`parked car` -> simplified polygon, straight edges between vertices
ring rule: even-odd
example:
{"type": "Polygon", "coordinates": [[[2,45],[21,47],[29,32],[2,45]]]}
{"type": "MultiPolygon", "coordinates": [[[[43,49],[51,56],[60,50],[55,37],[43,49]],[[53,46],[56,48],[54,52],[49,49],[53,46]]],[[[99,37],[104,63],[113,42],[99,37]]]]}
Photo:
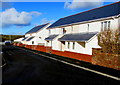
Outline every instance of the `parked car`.
{"type": "Polygon", "coordinates": [[[11,43],[11,41],[10,40],[6,40],[5,43],[5,45],[10,45],[11,43]]]}

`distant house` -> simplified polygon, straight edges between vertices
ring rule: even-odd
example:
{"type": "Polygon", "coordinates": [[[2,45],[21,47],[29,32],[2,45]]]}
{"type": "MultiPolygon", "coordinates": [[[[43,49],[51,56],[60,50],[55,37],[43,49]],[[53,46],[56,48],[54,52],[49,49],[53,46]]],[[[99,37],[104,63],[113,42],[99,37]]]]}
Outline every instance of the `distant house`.
{"type": "Polygon", "coordinates": [[[102,31],[109,29],[116,29],[120,28],[119,21],[120,23],[120,2],[116,2],[118,3],[115,3],[108,5],[97,8],[83,12],[73,15],[62,18],[57,21],[51,25],[47,28],[49,30],[49,34],[51,34],[45,39],[46,41],[46,46],[49,46],[53,49],[51,50],[62,51],[62,52],[67,51],[77,53],[92,55],[92,48],[100,48],[99,44],[98,46],[98,41],[97,34],[102,31]]]}
{"type": "Polygon", "coordinates": [[[49,31],[48,33],[48,30],[45,29],[49,26],[50,26],[50,23],[45,24],[41,25],[40,25],[33,28],[27,32],[26,31],[25,37],[22,41],[23,44],[32,45],[45,45],[45,40],[44,40],[48,35],[49,31]]]}
{"type": "Polygon", "coordinates": [[[20,42],[21,44],[21,41],[25,38],[23,37],[21,38],[15,39],[14,42],[20,42]]]}

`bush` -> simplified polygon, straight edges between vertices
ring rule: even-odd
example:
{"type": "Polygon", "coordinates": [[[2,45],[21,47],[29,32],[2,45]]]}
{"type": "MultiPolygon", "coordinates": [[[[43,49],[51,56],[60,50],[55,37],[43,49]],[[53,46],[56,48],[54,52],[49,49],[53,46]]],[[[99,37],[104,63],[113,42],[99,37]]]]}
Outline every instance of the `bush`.
{"type": "Polygon", "coordinates": [[[98,40],[99,44],[102,48],[102,51],[106,53],[120,54],[120,29],[116,29],[118,30],[106,30],[102,32],[98,35],[98,40]]]}

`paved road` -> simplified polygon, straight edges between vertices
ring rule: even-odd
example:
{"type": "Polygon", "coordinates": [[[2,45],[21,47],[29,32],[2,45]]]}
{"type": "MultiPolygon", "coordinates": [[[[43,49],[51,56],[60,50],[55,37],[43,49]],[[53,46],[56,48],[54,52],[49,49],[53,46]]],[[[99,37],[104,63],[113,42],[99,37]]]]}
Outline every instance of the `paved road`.
{"type": "Polygon", "coordinates": [[[39,55],[33,53],[26,50],[20,49],[19,47],[11,46],[3,46],[3,55],[7,61],[7,66],[3,68],[3,81],[2,79],[3,84],[1,85],[41,85],[48,84],[59,85],[57,84],[66,85],[70,84],[73,85],[77,84],[82,85],[99,85],[97,84],[106,85],[118,85],[120,82],[116,80],[99,75],[94,73],[90,72],[74,67],[64,64],[60,62],[49,59],[39,55]]]}

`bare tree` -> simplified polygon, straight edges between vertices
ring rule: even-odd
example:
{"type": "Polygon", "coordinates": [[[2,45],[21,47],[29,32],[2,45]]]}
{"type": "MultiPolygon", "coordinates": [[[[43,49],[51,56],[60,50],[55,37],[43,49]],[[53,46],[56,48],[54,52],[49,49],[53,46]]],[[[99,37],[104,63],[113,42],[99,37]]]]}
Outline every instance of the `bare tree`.
{"type": "Polygon", "coordinates": [[[120,54],[120,29],[116,29],[118,30],[106,30],[100,33],[98,37],[99,44],[102,48],[102,51],[106,53],[120,54]]]}

